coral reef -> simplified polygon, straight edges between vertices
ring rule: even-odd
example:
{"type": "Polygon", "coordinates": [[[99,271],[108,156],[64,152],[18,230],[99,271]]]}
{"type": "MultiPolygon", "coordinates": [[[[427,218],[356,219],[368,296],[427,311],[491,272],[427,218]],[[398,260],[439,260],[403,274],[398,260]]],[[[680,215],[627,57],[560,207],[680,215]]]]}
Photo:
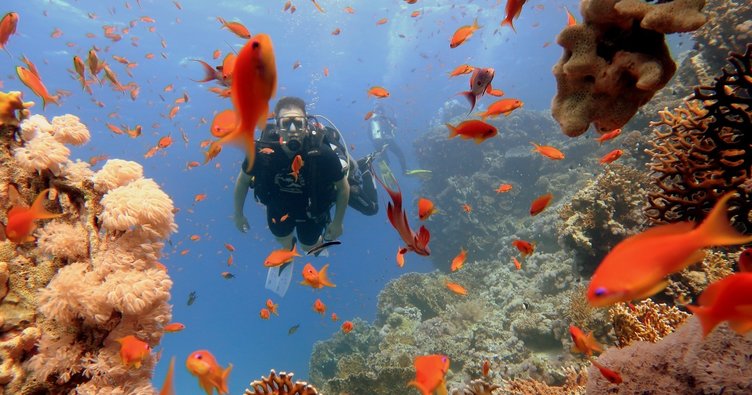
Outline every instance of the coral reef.
{"type": "Polygon", "coordinates": [[[655,175],[655,183],[661,190],[650,193],[647,214],[654,222],[700,221],[722,194],[734,189],[740,194],[729,202],[729,210],[733,223],[746,232],[752,232],[752,193],[744,184],[749,180],[752,163],[752,111],[749,94],[752,90],[752,45],[748,45],[745,55],[733,54],[728,58],[733,67],[732,71],[724,69],[722,76],[716,78],[713,86],[695,88],[694,96],[681,107],[672,112],[665,110],[660,113],[661,121],[652,123],[656,128],[652,149],[648,150],[652,157],[651,169],[655,175]]]}
{"type": "MultiPolygon", "coordinates": [[[[708,1],[703,11],[709,16],[709,22],[704,25],[693,33],[696,52],[694,63],[702,63],[708,65],[708,70],[719,70],[724,64],[729,52],[738,51],[752,41],[752,9],[745,0],[730,0],[728,1],[708,1]]],[[[707,80],[701,82],[708,83],[711,81],[707,80]]]]}
{"type": "Polygon", "coordinates": [[[664,34],[694,31],[705,23],[706,17],[701,12],[705,0],[679,0],[658,4],[651,4],[638,0],[585,0],[580,3],[584,22],[564,28],[556,40],[564,49],[564,55],[552,69],[557,81],[557,93],[552,102],[552,113],[567,136],[573,137],[582,135],[593,122],[597,131],[606,132],[624,126],[643,104],[648,102],[656,92],[665,86],[674,74],[676,66],[666,45],[664,34]]]}
{"type": "Polygon", "coordinates": [[[41,224],[35,234],[36,242],[16,245],[9,241],[0,242],[0,282],[7,285],[7,295],[0,300],[0,329],[3,334],[0,344],[0,392],[19,394],[42,393],[108,393],[131,394],[154,393],[150,380],[157,355],[149,355],[140,369],[128,369],[120,360],[118,338],[133,334],[154,348],[163,334],[162,327],[171,320],[170,291],[172,281],[158,262],[165,237],[176,230],[172,202],[152,180],[135,177],[116,177],[117,171],[101,171],[96,175],[85,162],[71,162],[66,144],[82,144],[89,140],[89,132],[76,116],[68,115],[54,118],[51,123],[36,114],[23,122],[19,129],[3,126],[4,145],[0,153],[0,202],[5,208],[10,204],[7,189],[11,184],[17,187],[24,200],[29,201],[42,189],[51,188],[49,204],[65,216],[41,224]],[[109,183],[107,188],[94,189],[95,179],[125,179],[119,184],[109,183]]]}
{"type": "Polygon", "coordinates": [[[5,126],[10,128],[18,126],[20,122],[28,117],[30,113],[29,108],[33,106],[34,102],[24,102],[22,99],[22,93],[18,91],[13,91],[9,92],[0,92],[0,127],[5,126]]]}
{"type": "Polygon", "coordinates": [[[477,379],[463,385],[459,388],[452,389],[449,393],[451,395],[492,395],[494,391],[502,387],[488,382],[481,379],[477,379]]]}
{"type": "Polygon", "coordinates": [[[669,277],[669,284],[664,292],[666,296],[670,297],[675,305],[680,305],[685,304],[701,294],[704,289],[711,283],[719,280],[733,273],[735,264],[738,260],[740,252],[733,252],[708,250],[702,262],[698,265],[694,265],[686,269],[679,273],[674,274],[669,277]]]}
{"type": "Polygon", "coordinates": [[[502,388],[503,394],[514,395],[573,395],[584,394],[585,386],[588,380],[588,372],[584,369],[577,369],[569,367],[565,369],[565,381],[563,385],[559,386],[550,386],[544,383],[534,380],[525,379],[505,380],[502,388]]]}
{"type": "Polygon", "coordinates": [[[255,380],[248,385],[251,387],[244,391],[244,395],[252,395],[256,394],[263,395],[315,395],[319,394],[315,387],[309,385],[305,382],[293,382],[292,380],[294,373],[280,372],[278,376],[272,369],[268,377],[262,377],[261,380],[255,380]]]}
{"type": "Polygon", "coordinates": [[[612,306],[609,310],[609,315],[612,322],[617,341],[618,347],[624,347],[637,341],[657,342],[676,330],[690,315],[673,306],[656,303],[649,298],[632,306],[622,303],[612,306]]]}
{"type": "Polygon", "coordinates": [[[620,349],[612,347],[599,356],[598,361],[621,375],[623,382],[616,387],[603,378],[595,367],[591,367],[588,372],[590,377],[587,384],[587,394],[619,393],[628,394],[652,393],[657,394],[752,394],[752,371],[748,370],[750,356],[752,352],[752,339],[737,334],[730,330],[725,323],[716,328],[707,338],[703,339],[700,323],[695,317],[691,317],[674,332],[656,343],[636,342],[627,347],[620,349]]]}

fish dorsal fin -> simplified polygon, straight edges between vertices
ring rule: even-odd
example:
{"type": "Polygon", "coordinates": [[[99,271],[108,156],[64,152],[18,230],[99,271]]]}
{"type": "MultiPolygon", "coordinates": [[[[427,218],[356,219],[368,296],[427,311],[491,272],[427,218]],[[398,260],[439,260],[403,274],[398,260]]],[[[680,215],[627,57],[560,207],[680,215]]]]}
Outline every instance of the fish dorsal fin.
{"type": "Polygon", "coordinates": [[[632,236],[626,239],[619,244],[616,248],[623,248],[638,242],[651,238],[685,233],[690,231],[695,227],[695,223],[691,222],[680,222],[676,223],[657,226],[632,236]]]}
{"type": "Polygon", "coordinates": [[[10,206],[23,206],[25,207],[26,205],[17,189],[14,185],[13,186],[12,184],[8,186],[8,194],[10,206]]]}

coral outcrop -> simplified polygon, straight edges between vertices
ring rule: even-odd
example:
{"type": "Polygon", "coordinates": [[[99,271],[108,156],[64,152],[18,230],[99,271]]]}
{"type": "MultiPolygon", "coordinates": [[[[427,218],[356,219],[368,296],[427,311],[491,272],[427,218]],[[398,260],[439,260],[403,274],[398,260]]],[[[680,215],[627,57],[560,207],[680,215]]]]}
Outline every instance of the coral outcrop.
{"type": "Polygon", "coordinates": [[[29,108],[33,106],[34,102],[24,102],[22,99],[22,93],[18,91],[13,91],[9,92],[0,92],[0,127],[4,126],[12,128],[17,127],[21,121],[27,118],[30,114],[29,108]]]}
{"type": "Polygon", "coordinates": [[[751,177],[752,158],[752,109],[750,105],[750,93],[752,89],[752,43],[743,54],[732,54],[728,59],[732,66],[731,70],[724,69],[713,85],[696,88],[693,97],[682,106],[672,111],[665,110],[660,112],[661,120],[650,124],[655,127],[655,138],[649,151],[652,157],[651,168],[655,175],[655,183],[660,190],[650,194],[647,215],[656,223],[668,223],[680,221],[700,221],[715,203],[720,196],[733,189],[739,194],[729,201],[729,211],[733,223],[746,232],[752,232],[752,190],[747,185],[751,177]]]}
{"type": "Polygon", "coordinates": [[[648,102],[656,92],[665,86],[674,74],[676,67],[665,42],[664,34],[693,31],[703,25],[707,18],[701,13],[705,0],[677,0],[652,4],[638,0],[583,0],[580,4],[584,22],[564,28],[556,40],[564,49],[564,55],[553,68],[553,73],[557,80],[557,93],[552,102],[552,113],[567,136],[574,137],[583,134],[592,122],[600,133],[623,127],[643,104],[648,102]]]}
{"type": "Polygon", "coordinates": [[[649,298],[632,306],[622,303],[615,305],[609,309],[609,314],[617,340],[618,347],[624,347],[636,341],[656,342],[675,331],[690,315],[673,306],[656,303],[649,298]]]}
{"type": "Polygon", "coordinates": [[[250,383],[249,388],[244,391],[244,395],[317,395],[319,394],[315,387],[309,385],[305,382],[292,382],[293,373],[280,372],[278,375],[273,369],[267,377],[262,377],[261,380],[256,380],[250,383]]]}
{"type": "Polygon", "coordinates": [[[0,332],[0,393],[27,394],[35,393],[124,394],[154,393],[150,380],[157,355],[151,354],[139,369],[128,368],[120,361],[118,338],[133,334],[153,347],[158,344],[163,333],[162,327],[171,320],[170,289],[173,282],[158,261],[165,237],[176,230],[172,200],[151,180],[131,176],[117,176],[112,164],[95,175],[86,162],[71,162],[66,144],[82,144],[89,140],[89,132],[76,116],[66,115],[49,122],[41,116],[32,116],[18,128],[3,126],[4,145],[0,157],[0,202],[6,209],[0,210],[3,217],[10,202],[6,192],[11,184],[17,188],[25,201],[30,201],[41,189],[52,188],[48,205],[65,214],[60,218],[40,223],[35,233],[36,241],[15,245],[9,239],[0,243],[0,283],[7,284],[7,295],[0,300],[0,332]],[[95,190],[95,180],[120,180],[116,182],[99,182],[105,186],[95,190]]]}

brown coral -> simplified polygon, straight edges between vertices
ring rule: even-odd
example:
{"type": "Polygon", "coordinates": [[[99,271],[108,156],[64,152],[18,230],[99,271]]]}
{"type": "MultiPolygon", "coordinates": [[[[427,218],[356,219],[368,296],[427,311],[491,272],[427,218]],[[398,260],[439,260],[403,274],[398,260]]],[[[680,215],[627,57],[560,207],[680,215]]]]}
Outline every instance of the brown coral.
{"type": "Polygon", "coordinates": [[[264,394],[267,395],[317,395],[318,393],[315,387],[304,382],[292,382],[293,373],[280,372],[279,376],[272,369],[268,377],[262,377],[261,380],[256,380],[250,383],[250,387],[244,391],[244,395],[264,394]]]}
{"type": "Polygon", "coordinates": [[[732,221],[747,232],[752,232],[752,194],[744,185],[749,180],[752,166],[752,113],[750,93],[752,89],[752,44],[749,44],[745,54],[731,54],[728,60],[733,65],[734,71],[724,69],[713,85],[696,88],[693,96],[684,106],[672,112],[665,110],[660,112],[661,120],[650,124],[657,127],[652,149],[647,151],[652,157],[651,170],[656,174],[655,183],[661,191],[649,194],[649,207],[645,213],[656,223],[668,223],[680,221],[699,221],[724,193],[735,189],[740,194],[729,201],[729,211],[732,221]]]}
{"type": "Polygon", "coordinates": [[[646,102],[672,78],[676,68],[665,42],[664,34],[695,30],[703,24],[706,18],[700,11],[704,5],[704,0],[678,0],[665,4],[649,4],[636,0],[582,0],[581,5],[583,23],[567,27],[557,36],[557,41],[564,49],[563,56],[553,69],[557,82],[557,94],[553,100],[551,110],[566,136],[574,137],[583,134],[592,122],[600,133],[623,127],[646,102]],[[639,27],[634,21],[640,21],[639,27]]]}
{"type": "Polygon", "coordinates": [[[454,389],[449,393],[452,395],[492,395],[494,391],[500,388],[500,386],[495,384],[489,383],[481,379],[476,379],[467,384],[465,384],[460,388],[454,389]]]}
{"type": "Polygon", "coordinates": [[[567,368],[564,372],[566,376],[565,383],[561,386],[550,386],[544,383],[534,380],[526,379],[520,379],[505,381],[502,388],[503,394],[516,395],[571,395],[584,394],[585,386],[588,380],[588,375],[585,369],[578,370],[574,368],[567,368]]]}
{"type": "Polygon", "coordinates": [[[22,97],[22,93],[18,91],[12,91],[10,92],[0,92],[0,126],[6,125],[14,127],[18,126],[21,121],[29,116],[29,108],[35,103],[31,102],[23,102],[22,97]]]}
{"type": "Polygon", "coordinates": [[[611,318],[619,347],[624,347],[635,341],[641,341],[656,342],[671,333],[687,319],[690,315],[673,306],[655,303],[649,298],[631,307],[623,303],[616,304],[608,310],[611,318]]]}

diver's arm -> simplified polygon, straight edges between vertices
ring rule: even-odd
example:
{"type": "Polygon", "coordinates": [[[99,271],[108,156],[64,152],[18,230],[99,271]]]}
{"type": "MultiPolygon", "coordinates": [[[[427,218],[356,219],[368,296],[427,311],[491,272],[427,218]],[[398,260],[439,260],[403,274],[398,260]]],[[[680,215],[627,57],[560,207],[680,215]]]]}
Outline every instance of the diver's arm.
{"type": "Polygon", "coordinates": [[[251,177],[241,170],[238,175],[235,185],[233,196],[234,196],[234,214],[233,216],[236,226],[240,230],[244,232],[248,230],[249,225],[243,211],[245,201],[251,181],[251,177]]]}
{"type": "MultiPolygon", "coordinates": [[[[342,227],[344,217],[348,204],[350,187],[348,182],[347,177],[344,177],[335,183],[335,187],[337,192],[335,207],[335,213],[331,225],[337,228],[341,229],[342,227]]],[[[333,235],[334,239],[340,235],[333,235]]]]}

